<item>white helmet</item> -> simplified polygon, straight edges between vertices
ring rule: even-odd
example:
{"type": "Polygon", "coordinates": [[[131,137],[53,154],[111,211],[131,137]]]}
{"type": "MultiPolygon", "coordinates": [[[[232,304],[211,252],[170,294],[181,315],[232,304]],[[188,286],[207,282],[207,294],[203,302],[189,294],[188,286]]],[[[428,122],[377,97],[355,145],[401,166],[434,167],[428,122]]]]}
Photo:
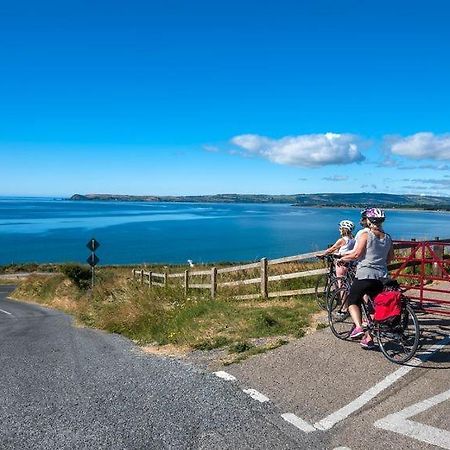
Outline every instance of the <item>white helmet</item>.
{"type": "Polygon", "coordinates": [[[370,208],[365,211],[366,213],[366,217],[369,218],[377,218],[381,219],[382,217],[383,219],[385,218],[385,214],[384,210],[376,208],[370,208]]]}
{"type": "Polygon", "coordinates": [[[351,232],[354,230],[355,226],[353,222],[349,220],[342,220],[339,224],[339,229],[345,229],[351,232]]]}
{"type": "Polygon", "coordinates": [[[378,225],[384,222],[386,216],[384,210],[377,208],[370,208],[366,210],[366,216],[369,221],[374,224],[378,224],[378,225]]]}

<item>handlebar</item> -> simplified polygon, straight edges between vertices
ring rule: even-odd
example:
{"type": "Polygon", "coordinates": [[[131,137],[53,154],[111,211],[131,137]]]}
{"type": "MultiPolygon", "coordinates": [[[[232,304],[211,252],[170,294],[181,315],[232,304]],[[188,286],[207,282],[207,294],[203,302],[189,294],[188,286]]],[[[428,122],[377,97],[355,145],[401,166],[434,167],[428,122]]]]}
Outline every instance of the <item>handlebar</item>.
{"type": "Polygon", "coordinates": [[[328,254],[326,255],[316,255],[317,258],[324,260],[328,262],[332,262],[335,260],[340,258],[341,257],[340,255],[332,254],[328,254]]]}

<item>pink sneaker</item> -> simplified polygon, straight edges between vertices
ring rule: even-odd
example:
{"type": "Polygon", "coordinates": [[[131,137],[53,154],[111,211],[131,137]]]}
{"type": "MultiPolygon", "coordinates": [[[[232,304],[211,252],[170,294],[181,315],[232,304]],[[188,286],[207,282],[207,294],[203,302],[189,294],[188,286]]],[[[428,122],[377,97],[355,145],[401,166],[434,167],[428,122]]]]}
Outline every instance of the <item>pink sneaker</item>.
{"type": "Polygon", "coordinates": [[[375,348],[376,346],[373,340],[370,336],[367,336],[360,341],[360,345],[365,349],[370,350],[375,348]]]}
{"type": "Polygon", "coordinates": [[[355,327],[351,333],[350,336],[351,339],[354,339],[360,337],[365,334],[365,331],[360,327],[355,327]]]}

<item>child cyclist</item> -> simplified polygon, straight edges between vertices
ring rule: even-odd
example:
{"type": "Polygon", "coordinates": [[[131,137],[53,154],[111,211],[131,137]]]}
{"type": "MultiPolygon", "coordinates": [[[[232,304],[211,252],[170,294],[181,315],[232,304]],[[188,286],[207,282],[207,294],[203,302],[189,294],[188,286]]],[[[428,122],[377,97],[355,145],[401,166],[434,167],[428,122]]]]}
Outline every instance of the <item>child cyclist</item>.
{"type": "MultiPolygon", "coordinates": [[[[333,254],[337,254],[338,256],[342,256],[352,251],[355,244],[355,240],[352,233],[355,227],[354,223],[349,220],[343,220],[339,222],[339,228],[340,236],[333,246],[327,249],[323,255],[318,255],[319,257],[328,255],[333,254]]],[[[336,277],[343,277],[346,275],[348,268],[346,265],[336,265],[336,277]]]]}

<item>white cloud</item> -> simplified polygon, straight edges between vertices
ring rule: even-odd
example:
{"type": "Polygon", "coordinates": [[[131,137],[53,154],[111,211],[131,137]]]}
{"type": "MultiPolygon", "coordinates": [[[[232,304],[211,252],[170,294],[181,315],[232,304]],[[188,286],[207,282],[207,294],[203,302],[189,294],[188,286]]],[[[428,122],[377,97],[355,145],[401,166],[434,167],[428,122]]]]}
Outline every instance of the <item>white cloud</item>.
{"type": "Polygon", "coordinates": [[[349,180],[348,179],[349,177],[348,176],[334,175],[333,176],[325,177],[324,176],[323,180],[328,181],[336,182],[343,181],[349,180]]]}
{"type": "Polygon", "coordinates": [[[425,159],[446,160],[450,160],[450,134],[435,135],[430,132],[421,132],[402,138],[390,138],[390,151],[394,154],[414,159],[425,159]]]}
{"type": "Polygon", "coordinates": [[[272,139],[262,136],[250,134],[236,136],[230,140],[235,145],[241,148],[248,153],[260,156],[276,163],[296,166],[317,167],[335,164],[348,164],[365,160],[358,147],[362,141],[358,136],[351,134],[345,134],[327,133],[325,134],[314,134],[294,136],[290,136],[279,139],[272,139]]]}
{"type": "Polygon", "coordinates": [[[442,186],[448,188],[450,187],[450,179],[412,179],[411,182],[425,184],[440,186],[442,186]]]}
{"type": "Polygon", "coordinates": [[[220,149],[218,147],[210,145],[203,145],[203,150],[204,150],[211,153],[216,153],[220,151],[220,149]]]}
{"type": "Polygon", "coordinates": [[[450,170],[450,166],[447,164],[442,164],[435,166],[436,165],[426,164],[425,165],[421,165],[416,168],[423,169],[429,169],[442,171],[446,171],[450,170]]]}

